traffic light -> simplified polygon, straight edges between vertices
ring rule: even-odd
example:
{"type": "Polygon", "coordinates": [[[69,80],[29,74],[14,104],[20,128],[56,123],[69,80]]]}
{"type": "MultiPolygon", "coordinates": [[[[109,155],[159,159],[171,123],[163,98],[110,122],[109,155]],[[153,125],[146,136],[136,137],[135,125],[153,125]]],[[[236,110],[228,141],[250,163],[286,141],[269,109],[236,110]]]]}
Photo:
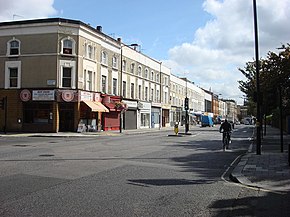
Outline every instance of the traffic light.
{"type": "Polygon", "coordinates": [[[5,109],[5,105],[6,101],[4,96],[1,101],[0,99],[0,107],[3,111],[5,109]]]}
{"type": "Polygon", "coordinates": [[[5,109],[7,101],[7,97],[3,97],[1,101],[0,99],[0,107],[3,111],[5,109]]]}
{"type": "Polygon", "coordinates": [[[185,100],[184,109],[187,110],[189,109],[189,100],[186,96],[185,100]]]}

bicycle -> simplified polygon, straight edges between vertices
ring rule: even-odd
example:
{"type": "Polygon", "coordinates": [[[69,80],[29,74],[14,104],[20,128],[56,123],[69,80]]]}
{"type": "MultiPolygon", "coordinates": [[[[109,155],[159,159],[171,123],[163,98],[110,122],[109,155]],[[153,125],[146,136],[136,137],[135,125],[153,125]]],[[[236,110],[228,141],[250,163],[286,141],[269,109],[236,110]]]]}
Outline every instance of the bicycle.
{"type": "Polygon", "coordinates": [[[230,132],[228,131],[224,132],[222,132],[223,134],[223,151],[224,151],[229,148],[230,138],[230,132]]]}

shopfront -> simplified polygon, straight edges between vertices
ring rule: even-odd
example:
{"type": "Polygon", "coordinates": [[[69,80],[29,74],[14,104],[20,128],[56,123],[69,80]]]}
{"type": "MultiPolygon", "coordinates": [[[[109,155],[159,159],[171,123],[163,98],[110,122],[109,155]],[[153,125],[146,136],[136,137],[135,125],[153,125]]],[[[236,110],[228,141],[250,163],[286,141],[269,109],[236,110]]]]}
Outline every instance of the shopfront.
{"type": "Polygon", "coordinates": [[[162,122],[162,127],[168,127],[170,126],[169,111],[170,111],[169,108],[162,108],[162,120],[161,124],[162,122]]]}
{"type": "Polygon", "coordinates": [[[20,92],[20,98],[22,102],[23,115],[22,132],[56,132],[55,121],[55,110],[56,106],[55,97],[55,90],[31,90],[25,89],[20,92]]]}
{"type": "Polygon", "coordinates": [[[110,112],[104,113],[103,112],[102,121],[102,127],[104,131],[115,130],[119,130],[120,128],[120,116],[122,111],[123,113],[126,108],[125,109],[125,104],[120,101],[120,96],[112,96],[104,94],[102,96],[103,100],[102,101],[109,111],[110,112]]]}
{"type": "Polygon", "coordinates": [[[182,107],[176,107],[172,106],[171,108],[170,115],[170,126],[174,126],[177,122],[179,125],[182,121],[182,107]]]}
{"type": "Polygon", "coordinates": [[[129,129],[137,129],[137,101],[122,100],[124,101],[121,101],[127,105],[127,109],[123,114],[123,123],[124,129],[128,130],[129,129]]]}
{"type": "Polygon", "coordinates": [[[20,98],[22,102],[23,114],[22,132],[71,132],[94,131],[101,130],[101,123],[102,113],[110,112],[101,102],[102,98],[100,97],[100,93],[91,92],[74,90],[31,90],[25,89],[20,92],[20,98]]]}
{"type": "Polygon", "coordinates": [[[80,118],[78,126],[78,131],[82,131],[83,128],[87,131],[92,132],[99,131],[103,129],[102,122],[102,113],[108,113],[109,109],[105,107],[102,103],[101,93],[96,93],[83,91],[79,91],[79,99],[80,103],[79,108],[80,114],[80,118]]]}
{"type": "Polygon", "coordinates": [[[151,128],[158,128],[160,127],[161,115],[161,104],[159,103],[152,103],[151,106],[151,128]]]}
{"type": "Polygon", "coordinates": [[[139,124],[140,128],[150,128],[151,120],[151,103],[139,101],[138,103],[139,117],[140,117],[139,121],[140,125],[139,124]]]}

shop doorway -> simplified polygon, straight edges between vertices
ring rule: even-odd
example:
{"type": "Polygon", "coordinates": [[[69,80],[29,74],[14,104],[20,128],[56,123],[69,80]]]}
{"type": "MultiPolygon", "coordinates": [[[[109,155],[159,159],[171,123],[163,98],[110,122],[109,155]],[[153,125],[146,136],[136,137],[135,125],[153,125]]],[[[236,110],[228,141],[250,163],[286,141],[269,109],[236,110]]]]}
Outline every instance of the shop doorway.
{"type": "Polygon", "coordinates": [[[62,132],[71,132],[75,131],[74,126],[74,104],[72,103],[61,103],[59,106],[59,131],[62,132]]]}

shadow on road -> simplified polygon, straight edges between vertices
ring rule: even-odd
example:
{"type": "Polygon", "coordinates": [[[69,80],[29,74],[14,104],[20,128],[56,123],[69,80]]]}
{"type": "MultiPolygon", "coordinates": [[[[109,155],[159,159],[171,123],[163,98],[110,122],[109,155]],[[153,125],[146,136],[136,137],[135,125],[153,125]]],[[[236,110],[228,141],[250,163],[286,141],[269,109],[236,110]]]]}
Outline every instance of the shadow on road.
{"type": "Polygon", "coordinates": [[[249,197],[238,198],[232,199],[224,199],[213,202],[210,208],[216,210],[214,217],[235,216],[256,216],[260,217],[271,216],[281,217],[290,216],[290,209],[288,205],[290,198],[290,194],[284,194],[284,195],[273,193],[265,193],[265,196],[249,197]]]}
{"type": "Polygon", "coordinates": [[[196,180],[178,179],[135,179],[131,180],[128,180],[129,184],[140,184],[158,186],[162,186],[179,185],[191,185],[202,184],[211,183],[214,181],[208,180],[200,180],[202,179],[196,180]]]}

